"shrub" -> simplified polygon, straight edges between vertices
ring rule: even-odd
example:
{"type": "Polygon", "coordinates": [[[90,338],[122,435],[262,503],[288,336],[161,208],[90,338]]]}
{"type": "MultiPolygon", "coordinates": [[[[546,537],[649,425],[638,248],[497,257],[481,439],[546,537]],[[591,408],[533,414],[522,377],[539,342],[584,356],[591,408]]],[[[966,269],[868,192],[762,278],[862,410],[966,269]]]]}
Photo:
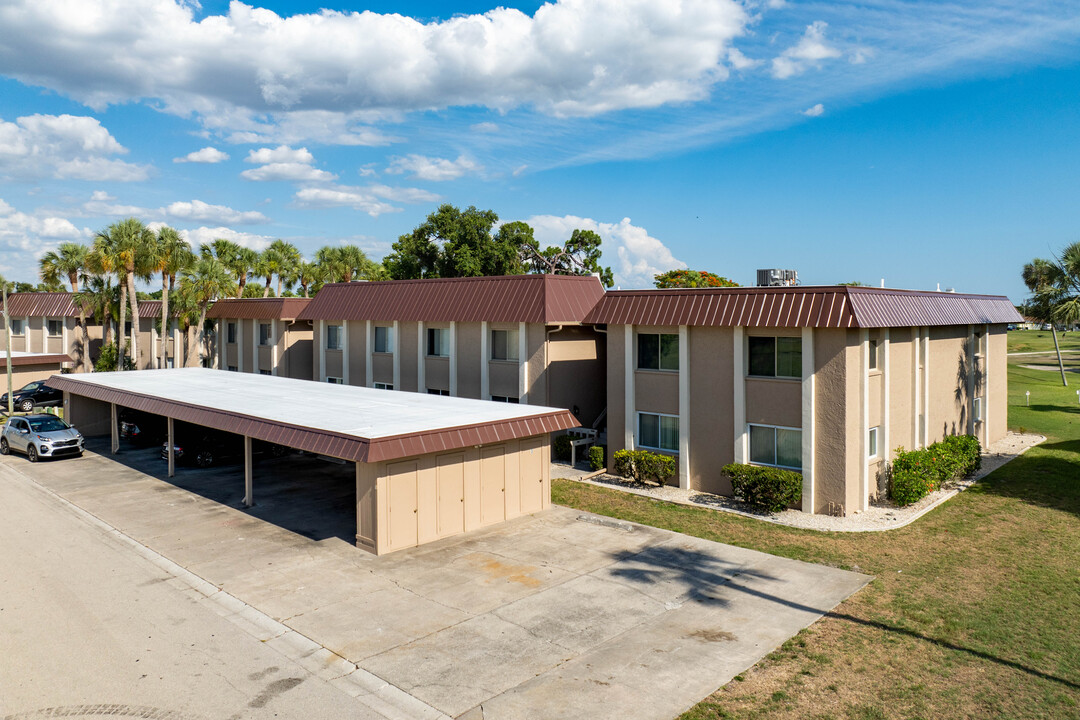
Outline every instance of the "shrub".
{"type": "MultiPolygon", "coordinates": [[[[115,344],[107,344],[102,347],[98,358],[94,363],[94,368],[95,372],[106,372],[117,370],[118,350],[115,344]]],[[[136,366],[130,355],[130,341],[125,341],[125,347],[124,370],[135,370],[136,366]]]]}
{"type": "Polygon", "coordinates": [[[800,503],[803,479],[801,473],[777,468],[756,466],[745,464],[730,464],[723,467],[722,471],[731,478],[734,494],[747,503],[771,512],[778,512],[800,503]]]}
{"type": "Polygon", "coordinates": [[[891,466],[891,483],[890,496],[898,505],[905,506],[916,502],[930,493],[940,489],[943,483],[975,473],[981,466],[981,449],[977,437],[964,435],[948,437],[923,449],[910,451],[898,447],[896,457],[891,466]]]}
{"type": "Polygon", "coordinates": [[[605,468],[605,455],[606,447],[599,445],[594,445],[589,448],[589,459],[591,471],[597,471],[605,468]]]}
{"type": "Polygon", "coordinates": [[[615,474],[641,482],[651,480],[662,486],[669,479],[674,476],[676,468],[675,458],[643,450],[618,450],[613,456],[615,474]]]}
{"type": "Polygon", "coordinates": [[[572,455],[572,438],[568,435],[564,434],[556,437],[553,442],[553,449],[556,460],[564,462],[570,462],[572,455]]]}

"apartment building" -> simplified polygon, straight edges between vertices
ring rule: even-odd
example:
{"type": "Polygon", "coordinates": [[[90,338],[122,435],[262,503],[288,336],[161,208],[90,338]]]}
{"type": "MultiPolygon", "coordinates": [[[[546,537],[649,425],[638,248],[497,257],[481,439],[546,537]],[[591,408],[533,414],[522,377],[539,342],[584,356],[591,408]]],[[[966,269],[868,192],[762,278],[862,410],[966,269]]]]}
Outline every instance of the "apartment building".
{"type": "Polygon", "coordinates": [[[605,293],[600,280],[592,276],[523,275],[511,276],[326,284],[298,317],[314,323],[313,359],[314,379],[325,382],[516,403],[526,403],[570,409],[584,426],[602,422],[606,403],[604,334],[582,320],[605,293]]]}
{"type": "Polygon", "coordinates": [[[1006,327],[1020,319],[1009,298],[851,287],[792,287],[628,291],[607,293],[584,320],[607,328],[608,453],[624,448],[646,448],[678,457],[678,485],[727,496],[733,490],[720,468],[731,461],[787,468],[803,473],[803,511],[841,515],[862,510],[886,488],[885,468],[898,447],[920,448],[951,434],[975,434],[985,447],[1006,434],[1006,327]]]}
{"type": "Polygon", "coordinates": [[[211,307],[206,318],[216,323],[216,349],[213,366],[221,369],[309,380],[313,379],[313,334],[311,321],[298,319],[311,300],[304,298],[243,298],[220,300],[211,307]]]}
{"type": "MultiPolygon", "coordinates": [[[[7,308],[11,323],[11,349],[18,352],[70,356],[65,365],[78,372],[82,369],[84,354],[82,333],[78,325],[79,312],[69,292],[26,292],[9,294],[7,308]]],[[[102,342],[102,327],[88,319],[89,355],[91,362],[98,356],[102,342]]],[[[6,330],[2,316],[0,316],[0,330],[6,330]]],[[[0,349],[4,339],[0,335],[0,349]]]]}

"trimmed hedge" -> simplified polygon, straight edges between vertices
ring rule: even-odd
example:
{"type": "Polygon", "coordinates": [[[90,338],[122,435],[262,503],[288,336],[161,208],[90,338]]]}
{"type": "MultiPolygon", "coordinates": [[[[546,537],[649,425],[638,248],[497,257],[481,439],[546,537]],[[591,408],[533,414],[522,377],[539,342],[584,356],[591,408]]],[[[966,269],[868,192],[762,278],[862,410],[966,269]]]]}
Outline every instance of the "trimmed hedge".
{"type": "Polygon", "coordinates": [[[676,463],[674,457],[643,450],[619,450],[614,453],[613,458],[614,463],[613,472],[618,475],[630,478],[638,482],[653,481],[662,486],[676,473],[676,463]]]}
{"type": "Polygon", "coordinates": [[[978,440],[975,436],[964,435],[948,437],[923,449],[908,451],[898,448],[895,460],[891,464],[890,498],[897,504],[903,506],[909,505],[937,490],[946,482],[973,474],[981,468],[981,448],[978,440]]]}
{"type": "Polygon", "coordinates": [[[599,445],[594,445],[589,448],[589,459],[591,471],[597,471],[605,468],[605,454],[606,450],[605,446],[599,445]]]}
{"type": "Polygon", "coordinates": [[[770,512],[778,512],[801,503],[801,495],[803,480],[801,473],[777,468],[742,464],[729,464],[722,467],[722,472],[731,478],[734,494],[747,503],[770,512]]]}
{"type": "Polygon", "coordinates": [[[564,434],[556,437],[553,441],[553,449],[556,460],[563,462],[569,462],[572,457],[572,440],[569,435],[564,434]]]}

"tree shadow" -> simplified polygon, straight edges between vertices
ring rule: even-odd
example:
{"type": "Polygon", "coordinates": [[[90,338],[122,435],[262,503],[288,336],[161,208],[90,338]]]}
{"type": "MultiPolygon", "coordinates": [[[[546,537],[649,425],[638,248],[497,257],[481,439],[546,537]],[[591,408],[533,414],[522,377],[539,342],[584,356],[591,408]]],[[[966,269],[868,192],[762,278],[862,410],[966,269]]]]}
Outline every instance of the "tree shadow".
{"type": "Polygon", "coordinates": [[[1007,466],[994,472],[977,485],[980,492],[998,496],[1017,499],[1032,505],[1064,511],[1080,516],[1080,439],[1038,445],[1041,450],[1059,453],[1040,452],[1035,459],[1026,454],[1013,459],[1007,466]]]}
{"type": "Polygon", "coordinates": [[[726,562],[709,553],[658,544],[638,552],[622,551],[611,554],[623,567],[614,570],[613,575],[641,585],[667,583],[683,586],[680,597],[692,602],[715,607],[727,607],[731,602],[720,596],[720,591],[741,593],[802,612],[836,619],[925,642],[941,648],[961,653],[1079,691],[1080,683],[1053,675],[1010,659],[885,622],[871,620],[807,604],[797,599],[787,598],[751,586],[752,580],[781,581],[777,577],[750,569],[738,562],[726,562]]]}

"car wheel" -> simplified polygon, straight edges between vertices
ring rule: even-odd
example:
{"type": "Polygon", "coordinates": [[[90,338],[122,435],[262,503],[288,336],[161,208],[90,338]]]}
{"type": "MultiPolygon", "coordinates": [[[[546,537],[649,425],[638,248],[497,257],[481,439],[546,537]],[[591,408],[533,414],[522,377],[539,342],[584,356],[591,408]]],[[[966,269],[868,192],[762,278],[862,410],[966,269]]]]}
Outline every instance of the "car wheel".
{"type": "Polygon", "coordinates": [[[39,458],[37,448],[32,444],[27,447],[27,457],[29,462],[33,463],[37,462],[39,458]]]}
{"type": "Polygon", "coordinates": [[[195,462],[198,467],[203,468],[210,467],[213,463],[214,458],[212,452],[208,450],[202,450],[197,453],[195,457],[195,462]]]}
{"type": "Polygon", "coordinates": [[[0,438],[0,455],[8,455],[10,452],[10,448],[8,442],[6,438],[0,438]]]}
{"type": "Polygon", "coordinates": [[[32,400],[23,400],[19,405],[19,409],[23,412],[29,413],[33,410],[34,404],[32,400]]]}

